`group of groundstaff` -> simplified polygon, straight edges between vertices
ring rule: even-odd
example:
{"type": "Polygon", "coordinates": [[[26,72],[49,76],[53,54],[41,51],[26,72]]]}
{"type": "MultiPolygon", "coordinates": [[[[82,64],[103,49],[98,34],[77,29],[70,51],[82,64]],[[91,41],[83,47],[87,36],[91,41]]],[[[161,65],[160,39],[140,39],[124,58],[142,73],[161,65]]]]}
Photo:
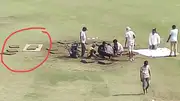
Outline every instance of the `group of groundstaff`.
{"type": "MultiPolygon", "coordinates": [[[[117,39],[115,39],[111,42],[114,44],[106,43],[104,40],[100,46],[99,44],[96,52],[96,45],[94,44],[93,43],[89,50],[87,56],[87,58],[95,58],[99,57],[104,58],[108,57],[108,59],[110,59],[114,56],[121,56],[124,50],[123,46],[119,43],[117,39]]],[[[80,57],[84,58],[85,57],[86,45],[87,38],[86,34],[88,29],[85,27],[83,27],[80,33],[80,39],[81,51],[81,55],[79,55],[78,46],[79,44],[76,43],[72,44],[72,45],[69,52],[71,57],[74,58],[80,57]]],[[[130,27],[126,27],[125,32],[125,46],[128,50],[129,54],[129,59],[130,61],[134,61],[134,57],[133,52],[135,46],[135,42],[136,36],[135,34],[130,27]]],[[[147,60],[145,60],[143,65],[140,70],[140,79],[142,83],[143,93],[146,94],[149,87],[150,83],[151,76],[150,67],[147,60]]],[[[178,30],[176,27],[176,25],[172,25],[172,29],[170,31],[169,38],[168,36],[167,42],[171,41],[170,42],[170,51],[171,49],[169,56],[172,56],[172,54],[174,51],[174,55],[173,56],[176,57],[177,52],[178,34],[178,30]]],[[[161,40],[159,33],[158,33],[156,28],[153,28],[152,31],[149,36],[149,49],[155,50],[159,47],[161,40]]]]}

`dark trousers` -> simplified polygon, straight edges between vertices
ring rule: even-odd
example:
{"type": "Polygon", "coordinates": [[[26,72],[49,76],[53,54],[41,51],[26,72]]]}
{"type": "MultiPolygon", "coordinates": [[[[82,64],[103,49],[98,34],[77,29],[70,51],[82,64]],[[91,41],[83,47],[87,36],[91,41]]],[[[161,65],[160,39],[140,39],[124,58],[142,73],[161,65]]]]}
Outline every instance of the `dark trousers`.
{"type": "Polygon", "coordinates": [[[70,55],[71,58],[78,58],[78,52],[77,51],[73,51],[70,55]]]}
{"type": "Polygon", "coordinates": [[[86,49],[85,43],[81,43],[81,57],[84,57],[86,49]]]}
{"type": "Polygon", "coordinates": [[[114,55],[117,55],[118,49],[115,45],[113,51],[114,51],[114,55]]]}
{"type": "Polygon", "coordinates": [[[104,58],[106,56],[110,58],[112,55],[102,51],[97,52],[100,53],[98,54],[104,58]]]}
{"type": "Polygon", "coordinates": [[[157,49],[157,45],[150,45],[150,47],[149,48],[153,50],[156,50],[157,49]]]}

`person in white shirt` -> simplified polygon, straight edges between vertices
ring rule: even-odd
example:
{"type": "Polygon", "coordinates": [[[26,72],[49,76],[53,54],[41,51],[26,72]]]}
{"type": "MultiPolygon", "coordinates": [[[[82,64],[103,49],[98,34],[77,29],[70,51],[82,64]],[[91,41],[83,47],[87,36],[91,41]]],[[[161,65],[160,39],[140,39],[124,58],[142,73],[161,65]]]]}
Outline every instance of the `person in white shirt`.
{"type": "Polygon", "coordinates": [[[140,77],[142,84],[142,86],[144,94],[148,92],[147,91],[150,85],[150,82],[149,82],[151,78],[151,72],[149,64],[148,66],[148,61],[144,61],[144,65],[140,68],[140,77]]]}
{"type": "Polygon", "coordinates": [[[123,46],[116,40],[118,39],[114,39],[113,41],[114,45],[114,50],[113,48],[114,52],[114,55],[122,55],[122,53],[124,50],[123,46]]]}
{"type": "Polygon", "coordinates": [[[112,48],[111,44],[107,44],[105,47],[105,52],[111,55],[112,57],[113,55],[113,46],[112,48]]]}
{"type": "Polygon", "coordinates": [[[160,43],[160,37],[156,30],[156,28],[154,28],[153,30],[152,28],[152,33],[150,33],[149,38],[149,49],[153,49],[153,50],[158,48],[158,47],[160,43]]]}
{"type": "Polygon", "coordinates": [[[86,45],[85,47],[86,41],[86,34],[87,28],[85,27],[83,27],[81,33],[80,31],[80,36],[81,50],[81,57],[84,57],[86,49],[86,45]]]}
{"type": "Polygon", "coordinates": [[[128,47],[129,53],[129,60],[132,61],[134,60],[133,53],[134,48],[135,44],[135,34],[131,29],[130,27],[126,27],[126,31],[125,36],[126,40],[125,41],[125,47],[128,47]]]}
{"type": "Polygon", "coordinates": [[[170,39],[170,44],[171,48],[170,55],[168,56],[172,56],[172,52],[174,51],[174,54],[175,58],[177,54],[177,50],[178,36],[178,28],[177,30],[176,25],[173,25],[172,27],[172,31],[171,29],[170,34],[167,41],[168,43],[170,39]]]}

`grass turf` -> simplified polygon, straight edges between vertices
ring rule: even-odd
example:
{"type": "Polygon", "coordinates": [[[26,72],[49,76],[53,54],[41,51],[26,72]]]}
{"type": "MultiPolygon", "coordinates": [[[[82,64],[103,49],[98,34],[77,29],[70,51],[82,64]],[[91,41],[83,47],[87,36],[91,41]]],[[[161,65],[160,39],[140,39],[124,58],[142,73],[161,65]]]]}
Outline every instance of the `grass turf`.
{"type": "MultiPolygon", "coordinates": [[[[135,62],[132,63],[128,62],[122,62],[117,65],[104,66],[88,64],[86,65],[79,63],[79,60],[73,60],[73,62],[68,60],[58,60],[60,59],[50,57],[47,62],[35,71],[28,73],[12,73],[6,69],[1,64],[0,73],[0,77],[1,81],[0,86],[1,91],[0,94],[0,99],[4,101],[63,101],[150,101],[154,99],[157,101],[179,101],[180,89],[179,84],[180,74],[179,72],[180,68],[179,57],[176,58],[150,59],[138,56],[135,62]],[[145,59],[149,60],[152,70],[152,75],[151,87],[148,95],[144,96],[141,95],[141,85],[139,81],[139,68],[145,59]]],[[[4,40],[11,32],[25,27],[40,26],[45,27],[50,33],[53,40],[70,39],[79,39],[79,32],[84,25],[88,27],[88,37],[98,37],[103,40],[112,40],[115,36],[122,44],[124,41],[124,27],[129,26],[137,33],[137,44],[141,47],[147,47],[147,42],[148,36],[152,28],[156,27],[162,38],[167,39],[172,23],[180,26],[179,22],[180,14],[177,13],[180,8],[180,1],[176,0],[169,1],[159,0],[138,0],[134,1],[130,0],[89,0],[58,0],[5,0],[0,2],[0,14],[1,12],[0,21],[0,46],[2,46],[4,40]]],[[[13,69],[28,69],[35,65],[42,60],[42,55],[39,56],[35,53],[25,53],[15,56],[6,56],[5,59],[6,63],[13,69]]],[[[28,31],[14,35],[8,42],[8,44],[17,43],[22,47],[26,44],[32,42],[47,42],[47,37],[38,31],[28,31]]]]}

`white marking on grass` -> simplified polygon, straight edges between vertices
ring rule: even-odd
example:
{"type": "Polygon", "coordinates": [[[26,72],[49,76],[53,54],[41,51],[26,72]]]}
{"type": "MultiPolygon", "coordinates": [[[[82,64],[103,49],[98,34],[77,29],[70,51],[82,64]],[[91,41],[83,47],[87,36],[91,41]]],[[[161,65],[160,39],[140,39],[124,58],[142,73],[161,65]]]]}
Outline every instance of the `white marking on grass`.
{"type": "Polygon", "coordinates": [[[41,51],[41,50],[43,46],[43,44],[26,44],[23,50],[23,52],[36,52],[41,51]],[[39,47],[34,50],[27,50],[28,47],[32,45],[39,45],[37,46],[39,47]]]}

